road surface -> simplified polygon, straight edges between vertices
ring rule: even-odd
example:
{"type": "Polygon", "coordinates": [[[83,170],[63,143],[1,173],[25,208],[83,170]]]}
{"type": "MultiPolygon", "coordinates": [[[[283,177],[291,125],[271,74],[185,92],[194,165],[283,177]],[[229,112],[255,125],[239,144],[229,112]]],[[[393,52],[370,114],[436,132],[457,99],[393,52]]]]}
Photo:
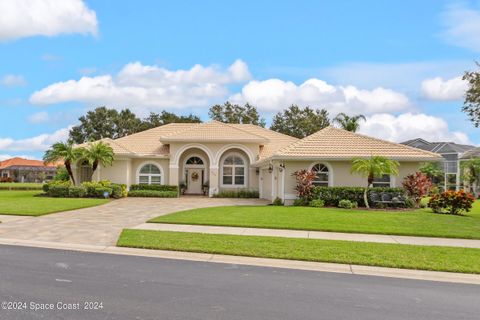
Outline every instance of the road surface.
{"type": "Polygon", "coordinates": [[[200,319],[204,320],[227,319],[293,319],[356,319],[380,320],[393,319],[480,319],[480,286],[470,285],[318,272],[163,259],[12,246],[0,246],[0,319],[200,319]]]}

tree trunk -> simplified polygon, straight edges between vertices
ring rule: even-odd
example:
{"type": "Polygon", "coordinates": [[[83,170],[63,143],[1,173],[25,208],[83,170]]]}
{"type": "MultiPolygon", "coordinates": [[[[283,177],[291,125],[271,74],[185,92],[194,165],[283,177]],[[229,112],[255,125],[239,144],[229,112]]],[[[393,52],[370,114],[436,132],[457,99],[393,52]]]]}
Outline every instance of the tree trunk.
{"type": "Polygon", "coordinates": [[[94,173],[98,167],[98,163],[99,164],[98,160],[95,160],[92,164],[92,173],[90,179],[91,181],[93,178],[94,173]]]}
{"type": "Polygon", "coordinates": [[[68,173],[71,180],[72,180],[74,186],[76,184],[72,170],[71,165],[72,164],[68,161],[67,161],[63,164],[65,164],[65,167],[68,173]]]}
{"type": "Polygon", "coordinates": [[[370,208],[368,201],[368,185],[366,189],[365,187],[364,194],[364,199],[365,205],[367,209],[371,209],[370,208]]]}

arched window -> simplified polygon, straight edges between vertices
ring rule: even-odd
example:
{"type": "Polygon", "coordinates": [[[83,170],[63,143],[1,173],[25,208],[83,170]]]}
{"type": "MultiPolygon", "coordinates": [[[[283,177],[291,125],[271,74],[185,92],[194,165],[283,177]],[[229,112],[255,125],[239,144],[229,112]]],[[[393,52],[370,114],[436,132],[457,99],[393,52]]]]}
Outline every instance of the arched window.
{"type": "Polygon", "coordinates": [[[161,184],[161,172],[158,166],[157,166],[153,164],[146,164],[140,169],[139,176],[139,184],[161,184]]]}
{"type": "Polygon", "coordinates": [[[314,180],[313,183],[315,186],[323,186],[328,187],[329,185],[329,171],[328,167],[323,164],[318,163],[320,164],[316,164],[312,167],[312,171],[316,172],[316,175],[314,180]]]}
{"type": "Polygon", "coordinates": [[[235,186],[242,187],[246,184],[245,173],[245,161],[240,155],[236,154],[229,154],[224,160],[222,166],[222,184],[226,186],[235,186]]]}
{"type": "Polygon", "coordinates": [[[204,164],[202,159],[201,158],[196,156],[193,156],[189,158],[186,162],[187,165],[202,165],[204,164]]]}
{"type": "Polygon", "coordinates": [[[91,181],[93,172],[92,171],[92,167],[89,163],[89,162],[85,160],[85,161],[82,162],[80,166],[80,183],[84,182],[88,182],[91,181]]]}

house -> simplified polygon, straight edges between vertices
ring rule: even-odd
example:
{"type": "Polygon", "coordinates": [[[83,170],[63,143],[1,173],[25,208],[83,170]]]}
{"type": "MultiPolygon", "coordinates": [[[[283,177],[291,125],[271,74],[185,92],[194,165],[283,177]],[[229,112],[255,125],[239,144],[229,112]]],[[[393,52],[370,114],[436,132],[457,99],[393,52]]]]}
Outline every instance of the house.
{"type": "Polygon", "coordinates": [[[459,144],[451,142],[429,142],[421,138],[417,138],[403,142],[401,143],[405,145],[440,154],[443,158],[442,165],[441,167],[444,174],[442,181],[444,190],[459,190],[461,186],[460,162],[463,155],[476,147],[476,146],[459,144]]]}
{"type": "Polygon", "coordinates": [[[10,180],[16,182],[41,182],[53,179],[57,169],[56,165],[52,164],[45,165],[42,161],[26,159],[18,157],[14,157],[0,162],[0,181],[6,181],[10,180]]]}
{"type": "MultiPolygon", "coordinates": [[[[278,197],[288,202],[295,198],[295,178],[291,175],[296,171],[302,169],[312,169],[318,172],[315,184],[326,186],[364,186],[366,182],[361,176],[350,174],[351,160],[355,157],[369,157],[373,155],[381,155],[401,162],[400,177],[385,176],[375,181],[375,186],[400,186],[403,177],[416,171],[421,163],[427,161],[441,161],[441,156],[431,152],[354,133],[332,127],[328,127],[302,140],[250,124],[227,124],[215,121],[196,124],[172,123],[117,139],[102,139],[111,146],[115,154],[115,160],[112,166],[99,168],[92,177],[97,180],[107,179],[117,183],[132,184],[161,184],[178,185],[182,183],[186,185],[186,194],[202,194],[202,186],[207,185],[210,197],[222,190],[249,189],[258,190],[261,198],[272,200],[278,197]]],[[[91,177],[91,166],[80,161],[74,168],[77,181],[85,181],[91,177]]]]}

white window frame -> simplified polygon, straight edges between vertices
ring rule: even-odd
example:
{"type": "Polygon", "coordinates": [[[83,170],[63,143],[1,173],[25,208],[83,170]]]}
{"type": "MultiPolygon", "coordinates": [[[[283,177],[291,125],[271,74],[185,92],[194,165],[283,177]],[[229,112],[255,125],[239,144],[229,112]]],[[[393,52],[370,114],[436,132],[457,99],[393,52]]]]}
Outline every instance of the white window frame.
{"type": "MultiPolygon", "coordinates": [[[[309,170],[313,170],[314,167],[318,165],[323,165],[328,171],[327,175],[328,175],[327,185],[323,185],[320,186],[330,187],[333,185],[333,172],[332,168],[330,164],[325,162],[315,162],[310,165],[309,170]]],[[[315,179],[313,182],[315,186],[319,186],[321,185],[316,184],[315,183],[315,179]]],[[[324,183],[324,181],[321,182],[324,183]]]]}
{"type": "Polygon", "coordinates": [[[388,188],[392,187],[393,179],[391,175],[384,175],[389,177],[388,185],[387,186],[387,182],[375,182],[375,179],[378,179],[376,178],[374,178],[374,181],[372,183],[372,187],[388,188]],[[381,185],[378,185],[379,183],[381,185]],[[376,183],[377,185],[375,185],[376,183]]]}
{"type": "Polygon", "coordinates": [[[231,152],[226,154],[222,157],[221,164],[221,171],[220,175],[221,183],[221,187],[226,188],[245,188],[248,184],[247,180],[248,178],[248,173],[247,175],[248,167],[247,162],[245,157],[240,153],[236,152],[231,152]],[[242,184],[235,184],[235,169],[241,167],[245,170],[243,170],[244,183],[242,184]],[[224,184],[223,180],[224,176],[224,168],[227,167],[231,167],[232,169],[232,175],[228,175],[232,177],[232,184],[224,184]],[[224,163],[227,158],[228,158],[232,156],[234,157],[238,157],[243,160],[243,164],[241,165],[231,164],[233,165],[225,165],[224,163]]]}
{"type": "Polygon", "coordinates": [[[164,183],[164,172],[162,166],[157,163],[153,162],[145,162],[141,164],[140,164],[137,170],[136,178],[137,184],[141,184],[140,181],[140,176],[146,176],[148,177],[148,181],[147,185],[152,185],[152,177],[160,177],[160,183],[154,183],[154,185],[163,185],[164,183]],[[147,165],[151,165],[155,166],[159,169],[160,173],[161,174],[154,174],[150,173],[146,174],[141,173],[142,168],[146,166],[147,165]]]}

